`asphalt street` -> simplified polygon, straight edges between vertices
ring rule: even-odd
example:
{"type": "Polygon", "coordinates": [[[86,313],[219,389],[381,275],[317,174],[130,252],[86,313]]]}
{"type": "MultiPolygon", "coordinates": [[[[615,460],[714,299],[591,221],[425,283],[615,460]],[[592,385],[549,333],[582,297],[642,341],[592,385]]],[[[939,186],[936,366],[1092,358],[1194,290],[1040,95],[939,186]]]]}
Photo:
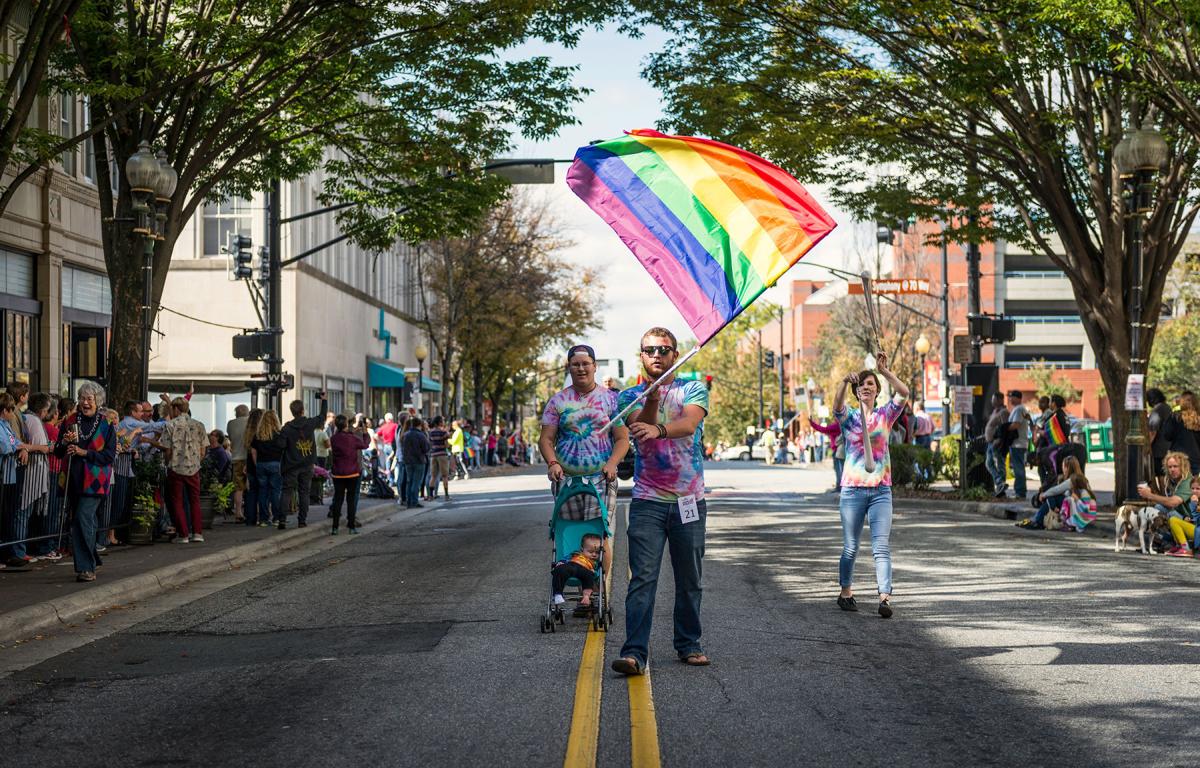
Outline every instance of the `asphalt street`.
{"type": "Polygon", "coordinates": [[[0,652],[0,764],[263,766],[554,766],[568,764],[709,766],[1196,765],[1200,696],[1200,561],[1115,553],[1108,538],[1018,530],[1004,521],[955,513],[900,510],[893,529],[896,617],[884,621],[873,612],[874,574],[868,545],[861,550],[857,586],[862,612],[845,614],[835,607],[840,531],[829,471],[711,464],[703,616],[709,668],[691,668],[677,662],[671,647],[671,580],[666,566],[655,619],[650,675],[632,684],[607,670],[624,637],[622,601],[627,581],[623,533],[626,498],[619,505],[613,590],[616,628],[589,643],[586,622],[570,618],[554,635],[537,631],[550,562],[544,477],[533,473],[453,484],[454,499],[278,559],[104,616],[88,627],[0,652]]]}

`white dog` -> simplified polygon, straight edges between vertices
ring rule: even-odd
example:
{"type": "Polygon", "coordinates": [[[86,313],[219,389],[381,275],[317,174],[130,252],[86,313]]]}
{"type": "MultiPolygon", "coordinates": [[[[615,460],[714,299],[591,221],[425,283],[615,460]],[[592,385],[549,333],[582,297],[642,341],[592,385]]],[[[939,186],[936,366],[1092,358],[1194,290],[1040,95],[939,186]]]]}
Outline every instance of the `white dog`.
{"type": "Polygon", "coordinates": [[[1125,551],[1130,533],[1137,531],[1139,544],[1139,552],[1150,555],[1153,551],[1151,545],[1157,532],[1167,526],[1167,516],[1152,506],[1122,505],[1117,510],[1115,522],[1115,552],[1125,551]]]}

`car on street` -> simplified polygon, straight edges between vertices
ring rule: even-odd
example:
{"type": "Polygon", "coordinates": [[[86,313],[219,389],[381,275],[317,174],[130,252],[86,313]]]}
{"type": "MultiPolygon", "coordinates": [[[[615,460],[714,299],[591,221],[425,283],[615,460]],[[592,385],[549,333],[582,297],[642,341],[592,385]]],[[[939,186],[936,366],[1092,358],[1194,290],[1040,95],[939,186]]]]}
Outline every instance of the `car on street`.
{"type": "MultiPolygon", "coordinates": [[[[760,441],[755,443],[752,448],[748,448],[745,444],[733,445],[719,452],[715,458],[728,461],[733,460],[745,461],[758,460],[766,460],[766,450],[760,441]]],[[[788,447],[789,462],[797,462],[797,455],[793,446],[788,447]]]]}

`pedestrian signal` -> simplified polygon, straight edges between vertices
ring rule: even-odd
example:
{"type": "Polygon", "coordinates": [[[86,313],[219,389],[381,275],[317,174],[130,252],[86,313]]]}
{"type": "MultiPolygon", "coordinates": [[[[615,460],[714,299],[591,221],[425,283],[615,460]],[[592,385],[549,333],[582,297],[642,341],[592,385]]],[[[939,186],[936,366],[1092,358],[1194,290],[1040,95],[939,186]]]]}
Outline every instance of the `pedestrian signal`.
{"type": "Polygon", "coordinates": [[[711,390],[713,385],[713,375],[705,375],[705,383],[706,389],[711,390]]]}
{"type": "Polygon", "coordinates": [[[770,350],[764,352],[764,366],[768,368],[774,368],[775,362],[775,353],[770,350]]]}

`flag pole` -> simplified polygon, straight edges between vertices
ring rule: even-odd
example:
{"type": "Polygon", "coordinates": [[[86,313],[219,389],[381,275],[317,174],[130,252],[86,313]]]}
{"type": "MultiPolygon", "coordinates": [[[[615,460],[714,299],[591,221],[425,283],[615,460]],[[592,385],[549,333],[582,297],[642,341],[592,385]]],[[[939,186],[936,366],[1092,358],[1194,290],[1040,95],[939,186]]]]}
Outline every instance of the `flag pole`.
{"type": "Polygon", "coordinates": [[[624,408],[608,423],[599,429],[598,433],[603,434],[613,427],[616,423],[660,386],[663,381],[669,379],[674,373],[699,352],[702,346],[698,345],[686,353],[660,377],[653,382],[636,398],[624,408]]]}

